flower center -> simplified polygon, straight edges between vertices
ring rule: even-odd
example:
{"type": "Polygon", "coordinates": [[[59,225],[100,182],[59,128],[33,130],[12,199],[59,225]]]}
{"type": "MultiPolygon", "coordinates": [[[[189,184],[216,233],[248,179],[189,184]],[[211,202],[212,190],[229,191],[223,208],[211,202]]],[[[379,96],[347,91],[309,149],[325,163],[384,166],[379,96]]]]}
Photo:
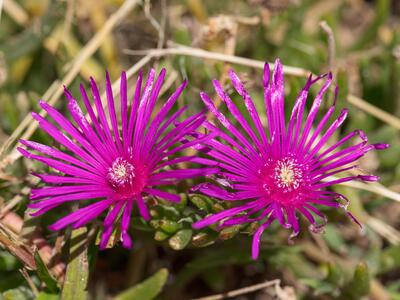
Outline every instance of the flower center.
{"type": "Polygon", "coordinates": [[[294,159],[289,158],[285,158],[285,159],[277,161],[276,165],[274,169],[274,178],[278,187],[288,192],[298,188],[302,180],[303,176],[303,172],[299,165],[298,165],[294,159]]]}
{"type": "Polygon", "coordinates": [[[116,188],[132,182],[135,176],[135,169],[133,165],[126,160],[120,157],[118,157],[112,164],[112,165],[109,169],[107,174],[107,178],[109,182],[112,186],[116,188]]]}
{"type": "Polygon", "coordinates": [[[260,169],[259,173],[262,179],[261,184],[262,185],[261,189],[265,194],[267,199],[280,202],[282,204],[288,204],[297,201],[306,190],[308,185],[307,172],[307,166],[301,163],[296,159],[292,157],[287,157],[279,159],[269,159],[264,166],[260,169]]]}
{"type": "Polygon", "coordinates": [[[124,158],[118,156],[113,162],[111,166],[108,170],[106,177],[108,182],[116,193],[118,198],[129,198],[141,192],[146,183],[147,178],[146,173],[143,166],[135,165],[131,162],[124,158]]]}

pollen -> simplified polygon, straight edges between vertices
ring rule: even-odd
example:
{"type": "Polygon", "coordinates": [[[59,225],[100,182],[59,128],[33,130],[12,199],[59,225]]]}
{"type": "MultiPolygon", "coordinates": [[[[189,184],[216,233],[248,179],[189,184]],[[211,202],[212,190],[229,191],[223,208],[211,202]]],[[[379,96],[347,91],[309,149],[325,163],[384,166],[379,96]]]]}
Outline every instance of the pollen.
{"type": "Polygon", "coordinates": [[[112,186],[116,188],[131,183],[135,176],[135,169],[133,165],[125,159],[121,157],[116,158],[114,161],[109,169],[108,168],[107,179],[112,186]]]}
{"type": "Polygon", "coordinates": [[[274,178],[277,186],[289,192],[298,188],[303,178],[303,171],[301,167],[294,159],[290,158],[284,158],[284,159],[277,161],[276,165],[274,169],[274,178]]]}
{"type": "Polygon", "coordinates": [[[264,165],[258,172],[261,180],[261,190],[265,193],[266,199],[276,201],[282,204],[289,204],[298,201],[303,193],[306,192],[308,185],[307,165],[298,161],[297,159],[290,156],[277,159],[269,158],[264,165]]]}

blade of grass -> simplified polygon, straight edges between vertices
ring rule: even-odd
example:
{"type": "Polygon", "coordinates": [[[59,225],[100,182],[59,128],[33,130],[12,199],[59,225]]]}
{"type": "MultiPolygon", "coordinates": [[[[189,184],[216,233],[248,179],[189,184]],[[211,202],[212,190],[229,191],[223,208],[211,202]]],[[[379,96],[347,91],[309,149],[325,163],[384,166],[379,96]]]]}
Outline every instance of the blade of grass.
{"type": "MultiPolygon", "coordinates": [[[[368,191],[388,198],[396,201],[400,202],[400,193],[395,192],[376,182],[367,183],[356,181],[351,181],[347,182],[341,183],[341,185],[368,191]]],[[[326,181],[337,180],[338,178],[334,176],[331,176],[321,181],[326,181]]]]}
{"type": "Polygon", "coordinates": [[[147,300],[151,300],[155,298],[161,291],[167,280],[168,276],[168,271],[165,269],[161,269],[155,274],[141,283],[125,291],[113,299],[116,300],[127,300],[134,299],[147,300]]]}
{"type": "Polygon", "coordinates": [[[275,280],[266,281],[262,283],[257,284],[246,287],[240,289],[234,290],[224,293],[193,299],[191,300],[217,300],[236,297],[242,295],[255,292],[256,291],[264,289],[268,287],[274,286],[276,287],[280,285],[280,279],[273,279],[275,280]]]}
{"type": "Polygon", "coordinates": [[[49,291],[53,293],[58,293],[59,289],[58,284],[56,280],[51,274],[49,270],[44,262],[41,257],[38,250],[36,250],[34,254],[34,258],[36,263],[37,269],[37,273],[39,277],[45,284],[49,291]]]}
{"type": "Polygon", "coordinates": [[[87,231],[85,227],[74,229],[71,234],[71,241],[69,256],[70,256],[70,260],[67,266],[66,275],[62,290],[61,296],[61,300],[83,300],[87,299],[88,294],[87,289],[88,277],[89,277],[88,273],[87,242],[87,231]]]}

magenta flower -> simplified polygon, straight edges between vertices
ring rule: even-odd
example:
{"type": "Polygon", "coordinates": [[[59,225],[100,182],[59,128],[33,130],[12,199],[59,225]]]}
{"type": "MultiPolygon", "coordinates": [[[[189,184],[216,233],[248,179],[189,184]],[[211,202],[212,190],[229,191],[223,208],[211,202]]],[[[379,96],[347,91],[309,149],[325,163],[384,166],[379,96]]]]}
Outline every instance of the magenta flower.
{"type": "Polygon", "coordinates": [[[205,119],[204,113],[195,114],[174,127],[173,125],[186,109],[182,108],[167,116],[186,85],[186,81],[170,96],[156,115],[152,118],[155,105],[165,77],[164,68],[155,80],[155,71],[151,70],[142,91],[142,74],[139,75],[132,102],[128,104],[126,73],[121,74],[120,93],[120,114],[116,113],[113,93],[108,73],[106,77],[106,89],[109,122],[102,103],[97,85],[93,79],[89,80],[97,113],[97,117],[83,86],[80,88],[83,102],[90,118],[90,122],[85,116],[72,95],[65,88],[65,95],[68,100],[68,109],[74,122],[69,121],[66,117],[45,102],[40,101],[40,105],[53,120],[54,124],[36,113],[32,114],[42,129],[58,143],[63,146],[64,150],[25,140],[19,141],[38,155],[19,147],[19,151],[26,157],[40,162],[59,172],[47,174],[36,174],[47,186],[32,190],[30,208],[37,209],[32,215],[40,215],[62,204],[80,201],[94,200],[92,203],[62,218],[49,227],[53,230],[59,230],[69,225],[75,228],[83,226],[107,210],[100,245],[101,250],[106,247],[116,223],[120,217],[121,240],[124,247],[130,248],[132,244],[128,231],[133,204],[137,206],[141,216],[146,220],[151,219],[145,201],[145,196],[155,196],[174,202],[180,202],[180,197],[159,188],[174,184],[179,180],[213,173],[217,170],[213,167],[197,169],[170,169],[175,164],[188,161],[211,165],[210,161],[193,156],[176,156],[180,151],[197,143],[196,139],[186,144],[179,144],[180,140],[186,135],[199,127],[205,119]],[[121,125],[117,123],[120,115],[121,125]]]}
{"type": "Polygon", "coordinates": [[[324,95],[332,81],[332,73],[314,78],[310,76],[305,86],[301,91],[292,110],[289,123],[285,125],[284,102],[284,85],[282,65],[277,59],[271,81],[268,63],[264,69],[264,99],[268,123],[266,129],[262,124],[253,102],[237,75],[231,70],[230,75],[233,86],[243,99],[252,123],[249,123],[217,81],[212,81],[216,91],[240,126],[236,126],[219,110],[215,106],[207,93],[201,93],[201,97],[208,108],[225,128],[229,134],[208,122],[204,123],[207,129],[219,135],[221,141],[208,140],[203,143],[203,150],[216,160],[222,170],[217,181],[225,187],[220,187],[210,183],[199,184],[195,189],[209,196],[226,201],[241,201],[236,206],[205,218],[193,224],[193,228],[202,228],[218,222],[221,227],[261,220],[261,224],[253,236],[252,251],[253,260],[258,257],[260,237],[264,230],[276,219],[284,228],[292,228],[291,238],[299,234],[300,229],[298,215],[303,215],[310,223],[310,229],[315,231],[320,230],[326,222],[326,216],[318,210],[316,206],[347,207],[348,200],[345,196],[326,189],[331,186],[352,180],[375,181],[379,178],[371,175],[348,175],[334,178],[343,172],[357,169],[355,161],[372,149],[380,150],[387,148],[388,144],[368,144],[368,139],[361,130],[354,131],[330,146],[327,142],[343,123],[347,115],[346,109],[327,127],[328,120],[334,112],[337,93],[336,88],[335,101],[320,121],[316,123],[316,117],[324,95]],[[307,96],[311,86],[322,78],[327,78],[315,98],[307,115],[304,114],[307,96]],[[339,150],[344,144],[354,137],[359,137],[362,141],[339,150]]]}

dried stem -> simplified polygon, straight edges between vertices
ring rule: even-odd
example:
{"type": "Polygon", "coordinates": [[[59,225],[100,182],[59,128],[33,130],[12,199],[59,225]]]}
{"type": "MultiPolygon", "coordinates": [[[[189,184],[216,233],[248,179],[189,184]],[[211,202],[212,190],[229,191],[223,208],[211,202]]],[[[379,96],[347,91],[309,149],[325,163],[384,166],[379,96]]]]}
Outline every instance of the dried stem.
{"type": "Polygon", "coordinates": [[[67,3],[67,8],[65,16],[64,27],[63,29],[64,33],[64,34],[68,34],[70,31],[73,20],[75,8],[75,0],[68,0],[67,3]]]}
{"type": "Polygon", "coordinates": [[[253,292],[272,286],[279,286],[280,284],[280,280],[278,279],[274,279],[276,280],[267,281],[263,283],[258,284],[235,290],[227,292],[228,293],[222,293],[210,296],[200,298],[192,299],[195,300],[217,300],[235,297],[253,292]]]}
{"type": "Polygon", "coordinates": [[[12,0],[0,0],[0,19],[1,21],[1,16],[2,6],[4,9],[5,13],[6,13],[18,24],[22,26],[27,24],[29,20],[29,16],[28,15],[22,7],[16,1],[12,0]]]}
{"type": "Polygon", "coordinates": [[[23,199],[23,195],[27,195],[30,193],[31,189],[31,188],[26,186],[26,187],[23,188],[20,193],[16,195],[9,201],[8,200],[5,206],[0,208],[0,220],[17,205],[23,199]]]}
{"type": "Polygon", "coordinates": [[[39,292],[35,285],[33,281],[30,277],[26,269],[24,268],[23,268],[19,270],[20,272],[27,282],[32,291],[35,295],[36,297],[39,293],[39,292]]]}
{"type": "MultiPolygon", "coordinates": [[[[152,55],[147,55],[141,59],[134,65],[126,71],[126,74],[128,80],[130,78],[135,74],[145,65],[150,62],[153,57],[152,55]]],[[[112,90],[116,92],[114,92],[114,97],[118,96],[120,92],[119,85],[120,87],[120,78],[118,78],[112,85],[112,90]]],[[[106,98],[106,93],[104,92],[101,96],[101,101],[106,98]]],[[[104,102],[103,105],[104,109],[106,109],[108,105],[107,106],[107,102],[104,102]]]]}
{"type": "Polygon", "coordinates": [[[370,216],[367,219],[367,223],[369,227],[370,227],[376,232],[387,240],[392,244],[395,245],[399,245],[400,243],[400,232],[393,227],[381,220],[377,218],[370,216]]]}
{"type": "Polygon", "coordinates": [[[29,247],[25,245],[21,239],[11,230],[5,226],[0,222],[0,246],[4,247],[6,250],[16,257],[28,268],[32,270],[36,269],[36,266],[32,251],[29,247]]]}
{"type": "Polygon", "coordinates": [[[348,95],[347,97],[347,101],[356,107],[375,117],[380,120],[399,130],[400,130],[400,119],[389,113],[371,104],[364,100],[353,95],[348,95]]]}
{"type": "MultiPolygon", "coordinates": [[[[20,241],[19,244],[24,246],[24,249],[30,250],[22,253],[26,255],[22,258],[28,258],[27,262],[28,262],[27,266],[32,267],[31,262],[31,255],[33,260],[33,254],[30,247],[36,247],[45,263],[50,266],[51,271],[53,275],[61,281],[63,278],[65,269],[65,265],[61,262],[57,261],[58,262],[53,261],[54,255],[51,247],[47,243],[47,242],[35,228],[28,237],[27,234],[23,232],[23,221],[20,216],[12,212],[8,212],[8,213],[1,217],[0,224],[0,232],[1,228],[9,236],[15,236],[18,241],[20,241]],[[29,253],[28,257],[26,253],[29,253]]],[[[32,265],[35,267],[35,264],[32,265]]]]}
{"type": "Polygon", "coordinates": [[[0,0],[0,22],[1,20],[2,13],[3,7],[3,0],[0,0]]]}
{"type": "MultiPolygon", "coordinates": [[[[150,55],[156,57],[160,57],[172,55],[180,55],[189,56],[222,61],[230,63],[235,64],[243,65],[255,68],[264,69],[265,62],[257,60],[236,56],[232,55],[228,55],[221,53],[208,51],[198,48],[182,46],[177,47],[173,47],[162,49],[134,50],[127,49],[123,52],[129,55],[150,55]]],[[[308,76],[311,72],[307,70],[300,68],[289,66],[283,66],[283,70],[285,74],[302,77],[308,76]]],[[[270,64],[270,67],[273,68],[273,64],[270,64]]]]}
{"type": "Polygon", "coordinates": [[[333,32],[331,28],[327,23],[326,21],[323,21],[319,24],[323,31],[327,34],[328,38],[328,56],[329,70],[333,72],[335,72],[336,69],[335,64],[335,48],[336,48],[334,36],[333,32]]]}
{"type": "Polygon", "coordinates": [[[158,38],[157,49],[161,49],[164,43],[165,39],[165,29],[167,17],[166,11],[166,0],[161,0],[162,12],[161,23],[160,23],[152,16],[151,11],[151,5],[150,0],[145,0],[144,3],[144,12],[146,17],[150,22],[153,27],[157,30],[158,34],[158,38]]]}
{"type": "MultiPolygon", "coordinates": [[[[356,181],[351,181],[347,182],[341,183],[341,185],[368,191],[388,198],[396,201],[400,202],[400,193],[395,192],[376,182],[372,183],[368,183],[356,181]]],[[[325,181],[337,180],[339,178],[332,176],[328,177],[322,181],[325,181]]]]}

